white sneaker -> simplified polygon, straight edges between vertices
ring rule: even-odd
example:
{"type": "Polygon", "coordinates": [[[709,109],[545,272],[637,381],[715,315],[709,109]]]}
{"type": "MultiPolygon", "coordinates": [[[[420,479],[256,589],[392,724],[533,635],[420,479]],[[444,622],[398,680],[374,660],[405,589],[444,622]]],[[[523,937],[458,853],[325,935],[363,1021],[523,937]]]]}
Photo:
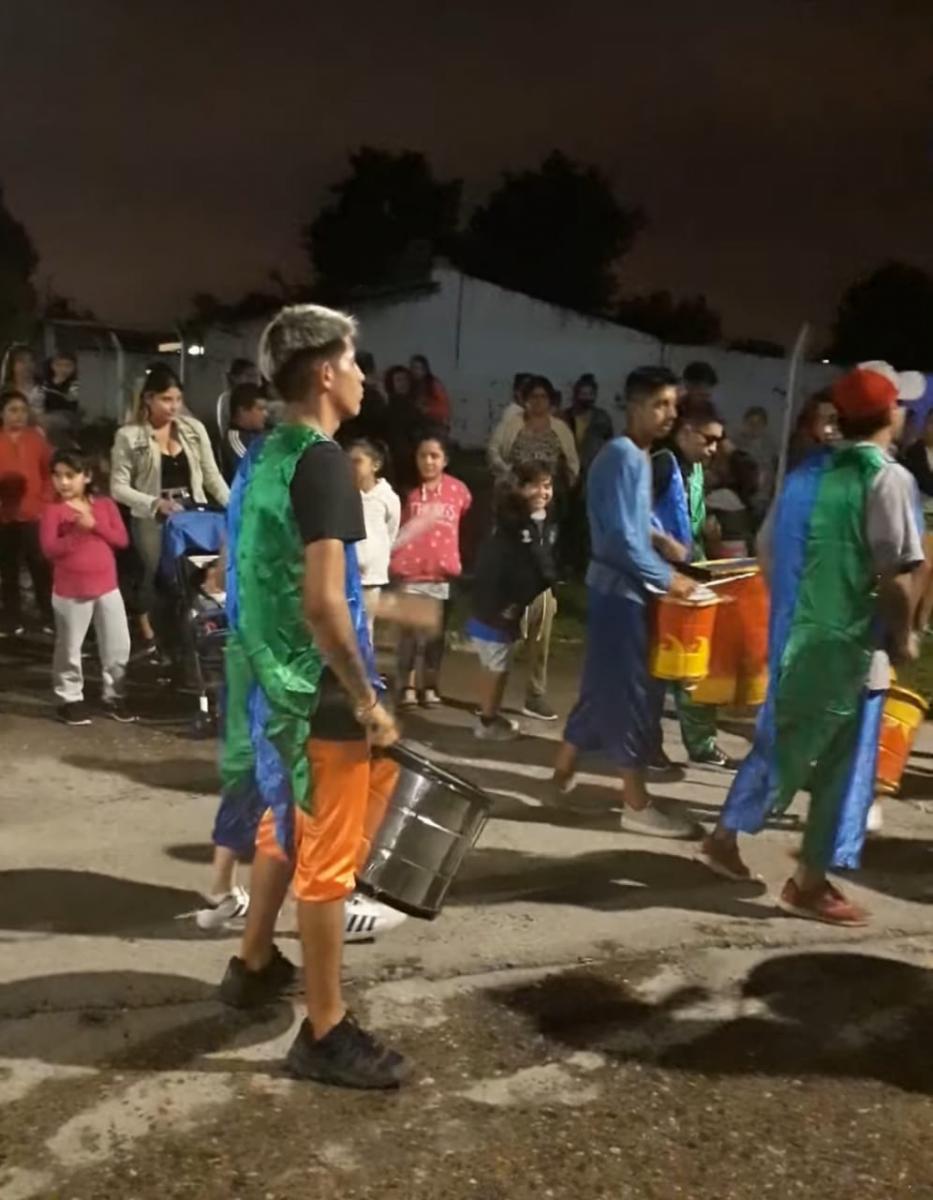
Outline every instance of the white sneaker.
{"type": "Polygon", "coordinates": [[[250,900],[249,893],[242,887],[237,885],[226,895],[208,897],[209,907],[196,911],[195,919],[199,928],[206,931],[220,929],[230,921],[244,918],[248,912],[250,900]]]}
{"type": "Polygon", "coordinates": [[[355,943],[371,941],[399,927],[406,919],[406,915],[381,902],[355,892],[346,902],[344,943],[355,943]]]}
{"type": "Polygon", "coordinates": [[[883,827],[883,812],[881,803],[878,800],[872,803],[867,816],[866,832],[870,834],[877,834],[881,832],[883,827]]]}

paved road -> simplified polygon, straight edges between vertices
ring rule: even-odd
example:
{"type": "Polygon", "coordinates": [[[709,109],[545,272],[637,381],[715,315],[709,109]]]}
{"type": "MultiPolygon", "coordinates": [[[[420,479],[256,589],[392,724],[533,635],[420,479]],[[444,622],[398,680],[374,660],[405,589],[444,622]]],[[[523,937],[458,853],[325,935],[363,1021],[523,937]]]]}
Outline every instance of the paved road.
{"type": "MultiPolygon", "coordinates": [[[[872,930],[846,934],[777,916],[771,897],[791,869],[794,828],[771,829],[747,849],[766,884],[737,889],[714,880],[692,860],[690,845],[649,842],[617,832],[612,774],[597,763],[586,783],[594,815],[569,817],[546,805],[543,787],[558,730],[546,727],[510,747],[477,746],[461,706],[412,722],[411,733],[494,794],[497,811],[440,921],[412,922],[378,945],[351,948],[347,965],[356,1008],[416,1059],[415,1084],[398,1097],[359,1097],[295,1085],[276,1068],[297,1016],[284,1002],[250,1022],[219,1010],[210,992],[236,942],[235,930],[206,940],[186,917],[204,884],[216,790],[213,744],[188,740],[184,722],[156,719],[166,705],[146,697],[151,723],[127,729],[102,722],[72,731],[48,721],[43,667],[21,658],[0,663],[0,821],[0,1200],[40,1197],[240,1197],[480,1197],[737,1198],[775,1195],[871,1198],[933,1196],[931,994],[933,930],[929,905],[933,738],[925,737],[913,762],[906,803],[890,804],[885,838],[869,846],[865,870],[849,886],[876,914],[872,930]]],[[[718,772],[698,771],[666,793],[683,798],[703,821],[713,820],[727,781],[718,772]]],[[[467,697],[471,663],[455,655],[448,668],[447,691],[467,697]]],[[[573,655],[558,670],[555,697],[564,710],[572,698],[573,655]]],[[[293,913],[284,913],[281,934],[285,951],[295,954],[293,913]]],[[[741,750],[740,726],[725,742],[741,750]]]]}

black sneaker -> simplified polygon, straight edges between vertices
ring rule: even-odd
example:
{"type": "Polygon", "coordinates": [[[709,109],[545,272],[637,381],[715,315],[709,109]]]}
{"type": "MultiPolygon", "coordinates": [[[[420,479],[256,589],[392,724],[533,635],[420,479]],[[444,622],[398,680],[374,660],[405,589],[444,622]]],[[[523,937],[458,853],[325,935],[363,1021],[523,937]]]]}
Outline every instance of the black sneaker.
{"type": "Polygon", "coordinates": [[[295,1078],[356,1089],[383,1090],[398,1088],[410,1075],[410,1065],[402,1055],[385,1047],[361,1028],[351,1014],[347,1013],[341,1022],[322,1039],[315,1041],[309,1022],[304,1020],[286,1057],[285,1064],[287,1072],[295,1078]]]}
{"type": "Polygon", "coordinates": [[[662,748],[656,754],[646,769],[647,775],[653,782],[661,783],[679,782],[685,780],[686,774],[684,766],[673,762],[662,748]]]}
{"type": "Polygon", "coordinates": [[[120,698],[103,702],[103,710],[110,718],[120,723],[132,723],[138,720],[137,716],[128,710],[125,700],[120,698]]]}
{"type": "Polygon", "coordinates": [[[61,704],[57,711],[59,719],[68,726],[89,726],[92,722],[84,701],[61,704]]]}
{"type": "Polygon", "coordinates": [[[731,772],[737,771],[740,764],[724,752],[718,745],[714,745],[712,748],[695,757],[691,757],[691,762],[696,764],[716,767],[731,772]]]}
{"type": "Polygon", "coordinates": [[[534,719],[551,722],[558,720],[558,714],[549,704],[544,696],[527,696],[521,711],[525,715],[534,719]]]}
{"type": "Polygon", "coordinates": [[[130,654],[130,662],[144,666],[159,668],[164,668],[171,665],[171,660],[163,651],[154,638],[143,641],[136,651],[130,654]]]}
{"type": "Polygon", "coordinates": [[[242,959],[235,956],[231,958],[223,979],[218,987],[218,997],[225,1004],[236,1009],[249,1009],[273,1002],[284,992],[294,985],[298,974],[298,968],[273,945],[270,962],[258,972],[249,970],[242,959]]]}

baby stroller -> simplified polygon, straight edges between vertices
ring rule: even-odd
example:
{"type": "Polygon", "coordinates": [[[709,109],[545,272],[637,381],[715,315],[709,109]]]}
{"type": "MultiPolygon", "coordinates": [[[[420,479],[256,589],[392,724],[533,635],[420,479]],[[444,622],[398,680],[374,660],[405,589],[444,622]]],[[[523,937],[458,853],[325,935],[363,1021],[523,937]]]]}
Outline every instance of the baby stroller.
{"type": "Polygon", "coordinates": [[[168,593],[175,640],[176,681],[180,687],[195,690],[198,706],[194,732],[200,736],[210,736],[216,733],[220,694],[224,675],[224,647],[228,630],[221,556],[225,538],[225,513],[205,508],[195,508],[169,516],[164,527],[160,575],[168,593]]]}

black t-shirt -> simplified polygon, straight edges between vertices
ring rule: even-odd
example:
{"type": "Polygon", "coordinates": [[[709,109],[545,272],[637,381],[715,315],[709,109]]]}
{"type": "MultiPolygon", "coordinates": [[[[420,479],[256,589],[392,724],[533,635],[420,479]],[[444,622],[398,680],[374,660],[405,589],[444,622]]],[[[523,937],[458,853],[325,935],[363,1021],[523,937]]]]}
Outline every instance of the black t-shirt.
{"type": "Polygon", "coordinates": [[[290,491],[292,505],[302,539],[306,545],[322,540],[338,540],[348,543],[364,540],[366,535],[361,496],[353,480],[349,463],[342,449],[333,441],[317,443],[306,450],[299,461],[294,474],[290,491]]]}
{"type": "MultiPolygon", "coordinates": [[[[291,503],[304,545],[323,540],[337,540],[348,543],[364,540],[366,535],[361,496],[353,480],[348,460],[337,443],[328,441],[314,444],[305,451],[297,465],[290,489],[291,503]]],[[[331,670],[326,666],[321,677],[318,703],[312,718],[312,736],[325,740],[339,741],[360,740],[366,735],[354,715],[351,702],[331,670]]]]}
{"type": "Polygon", "coordinates": [[[163,453],[161,457],[161,491],[191,491],[191,478],[190,465],[184,450],[179,450],[178,454],[174,456],[163,453]]]}

